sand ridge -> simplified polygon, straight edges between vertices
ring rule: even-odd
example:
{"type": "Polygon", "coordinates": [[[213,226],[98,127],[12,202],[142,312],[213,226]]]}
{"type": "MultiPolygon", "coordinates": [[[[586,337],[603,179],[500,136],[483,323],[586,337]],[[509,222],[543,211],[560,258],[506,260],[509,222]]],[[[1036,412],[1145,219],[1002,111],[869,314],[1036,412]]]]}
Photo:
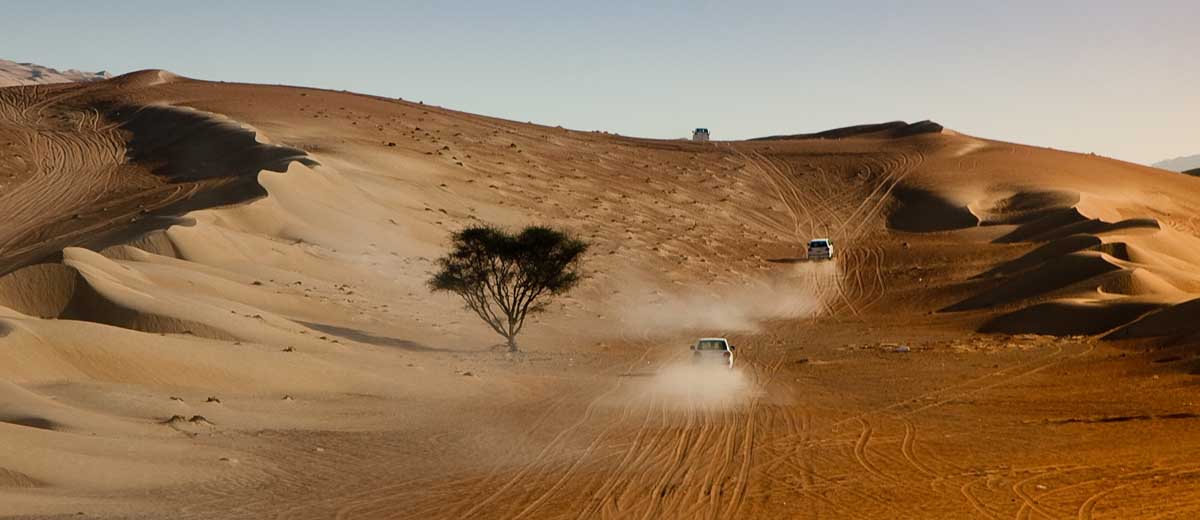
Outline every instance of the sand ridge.
{"type": "Polygon", "coordinates": [[[27,62],[20,63],[9,60],[0,59],[0,88],[10,86],[77,82],[98,81],[108,79],[112,77],[108,72],[102,71],[93,73],[70,69],[61,71],[56,69],[27,62]]]}

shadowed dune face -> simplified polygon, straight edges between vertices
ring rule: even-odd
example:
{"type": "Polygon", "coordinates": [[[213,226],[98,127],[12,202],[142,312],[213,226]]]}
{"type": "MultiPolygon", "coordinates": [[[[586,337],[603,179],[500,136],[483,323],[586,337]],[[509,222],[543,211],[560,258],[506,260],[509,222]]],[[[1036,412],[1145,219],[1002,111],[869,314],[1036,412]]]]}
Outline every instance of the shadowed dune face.
{"type": "Polygon", "coordinates": [[[873,124],[858,125],[834,129],[808,134],[798,134],[766,137],[754,139],[750,141],[772,141],[818,139],[839,139],[857,137],[882,137],[895,138],[926,134],[933,134],[940,133],[945,129],[942,125],[928,120],[912,123],[901,121],[873,124]]]}
{"type": "MultiPolygon", "coordinates": [[[[212,114],[162,105],[122,106],[110,81],[56,91],[27,86],[0,90],[0,117],[0,140],[5,153],[0,154],[0,165],[7,173],[0,196],[0,220],[11,223],[0,230],[0,274],[44,260],[54,260],[63,247],[76,246],[101,248],[136,238],[147,232],[177,224],[173,217],[195,209],[247,201],[266,194],[256,180],[261,170],[283,171],[291,161],[316,164],[300,150],[257,142],[254,130],[212,114]]],[[[154,84],[140,78],[147,73],[136,73],[133,78],[122,76],[111,83],[154,84]]]]}
{"type": "Polygon", "coordinates": [[[1162,305],[1151,302],[1123,301],[1113,301],[1109,302],[1084,300],[1059,299],[1051,301],[1039,303],[990,319],[979,330],[984,332],[1018,334],[1033,331],[1042,334],[1066,336],[1075,335],[1091,335],[1104,333],[1118,324],[1131,322],[1150,312],[1160,309],[1162,305]]]}
{"type": "Polygon", "coordinates": [[[1165,308],[1155,313],[1150,314],[1141,319],[1128,324],[1113,331],[1105,337],[1112,339],[1131,339],[1153,337],[1168,337],[1182,339],[1196,336],[1198,327],[1196,316],[1200,309],[1200,298],[1165,308]]]}
{"type": "MultiPolygon", "coordinates": [[[[174,106],[152,105],[110,108],[106,111],[111,119],[118,122],[121,129],[129,133],[125,146],[128,160],[173,183],[190,182],[224,178],[239,180],[258,189],[258,193],[247,193],[247,199],[267,194],[257,183],[257,174],[263,170],[285,172],[292,161],[311,166],[318,164],[303,151],[292,147],[267,145],[258,140],[255,130],[214,114],[174,106]]],[[[222,202],[241,202],[236,197],[222,202]]]]}
{"type": "Polygon", "coordinates": [[[1040,262],[1032,268],[1005,279],[993,289],[984,291],[944,310],[949,311],[957,311],[1007,306],[1044,295],[1069,289],[1076,285],[1122,268],[1098,254],[1078,253],[1071,253],[1040,262]]]}
{"type": "Polygon", "coordinates": [[[892,192],[896,200],[896,208],[892,210],[889,216],[889,225],[894,229],[911,232],[935,232],[969,228],[980,224],[980,219],[965,206],[961,206],[930,191],[906,188],[902,186],[892,192]]]}
{"type": "Polygon", "coordinates": [[[975,164],[964,164],[966,157],[955,162],[968,168],[952,177],[943,170],[897,190],[897,203],[888,222],[894,229],[920,233],[994,229],[986,235],[994,244],[1028,244],[1035,247],[1018,257],[986,266],[965,287],[967,294],[962,300],[941,309],[948,312],[988,310],[1006,313],[982,324],[981,332],[1068,334],[1098,334],[1164,310],[1196,293],[1200,255],[1197,250],[1194,183],[1135,168],[1073,171],[1077,161],[1031,163],[1030,168],[1056,167],[1065,171],[1045,173],[1044,184],[1023,183],[1033,177],[1005,170],[1013,165],[978,157],[975,164]],[[1001,168],[1000,173],[984,173],[993,168],[1001,168]]]}
{"type": "Polygon", "coordinates": [[[59,425],[47,419],[34,416],[14,416],[12,417],[0,416],[0,422],[14,425],[47,430],[53,430],[57,429],[59,425]]]}

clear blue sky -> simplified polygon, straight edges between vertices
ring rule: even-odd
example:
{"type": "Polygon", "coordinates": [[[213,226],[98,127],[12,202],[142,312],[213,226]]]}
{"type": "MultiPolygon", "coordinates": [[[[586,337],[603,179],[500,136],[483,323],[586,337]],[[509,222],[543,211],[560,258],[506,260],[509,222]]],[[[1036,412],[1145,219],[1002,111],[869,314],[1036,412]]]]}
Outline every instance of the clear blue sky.
{"type": "Polygon", "coordinates": [[[1,1],[0,57],[52,66],[119,73],[155,67],[202,79],[305,85],[391,96],[524,121],[650,137],[678,138],[697,126],[708,126],[717,140],[809,131],[866,122],[930,119],[974,135],[1101,154],[1144,163],[1200,151],[1200,0],[1008,2],[978,1],[874,2],[809,4],[797,1],[746,2],[604,2],[532,1],[504,6],[501,2],[235,1],[1,1]]]}

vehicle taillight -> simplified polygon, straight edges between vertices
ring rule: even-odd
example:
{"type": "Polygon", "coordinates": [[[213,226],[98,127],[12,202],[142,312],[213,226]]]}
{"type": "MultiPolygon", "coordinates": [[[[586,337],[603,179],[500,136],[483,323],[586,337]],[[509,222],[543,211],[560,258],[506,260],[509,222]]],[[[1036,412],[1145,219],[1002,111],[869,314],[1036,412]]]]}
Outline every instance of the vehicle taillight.
{"type": "Polygon", "coordinates": [[[722,354],[724,354],[724,357],[730,357],[731,355],[731,353],[727,351],[726,351],[722,354]]]}

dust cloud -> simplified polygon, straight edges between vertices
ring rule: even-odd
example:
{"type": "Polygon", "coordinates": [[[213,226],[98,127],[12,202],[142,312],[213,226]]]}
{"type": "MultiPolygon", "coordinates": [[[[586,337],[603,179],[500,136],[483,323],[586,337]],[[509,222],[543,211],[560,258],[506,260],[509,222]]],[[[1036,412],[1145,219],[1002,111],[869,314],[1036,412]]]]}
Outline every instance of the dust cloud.
{"type": "MultiPolygon", "coordinates": [[[[651,336],[679,336],[687,334],[721,336],[733,333],[754,333],[759,331],[763,323],[771,320],[797,318],[816,315],[826,308],[824,298],[835,293],[840,279],[837,262],[799,262],[781,266],[757,277],[744,278],[742,283],[668,291],[655,284],[631,277],[625,278],[624,299],[612,302],[624,332],[651,336]]],[[[681,342],[674,360],[649,373],[641,373],[638,381],[622,399],[625,405],[633,403],[679,410],[725,409],[747,404],[753,396],[766,392],[755,382],[753,366],[735,354],[735,366],[731,369],[718,360],[694,363],[690,354],[680,360],[680,354],[687,354],[687,345],[681,342]]]]}
{"type": "Polygon", "coordinates": [[[613,302],[615,314],[625,329],[652,336],[665,336],[687,331],[710,331],[714,333],[751,333],[759,331],[762,323],[770,320],[796,318],[816,315],[824,308],[823,299],[825,294],[832,292],[839,281],[838,268],[834,262],[809,263],[802,262],[759,278],[752,278],[740,284],[689,288],[681,291],[664,290],[655,285],[633,282],[626,285],[628,297],[613,302]],[[640,289],[630,295],[629,286],[640,289]]]}
{"type": "Polygon", "coordinates": [[[822,286],[833,283],[837,283],[840,277],[840,264],[838,259],[827,261],[808,261],[793,263],[790,272],[786,274],[790,279],[802,280],[811,285],[813,289],[818,289],[822,286]]]}
{"type": "Polygon", "coordinates": [[[737,368],[730,369],[720,364],[695,364],[688,362],[680,362],[662,368],[652,377],[648,379],[642,389],[644,396],[650,398],[650,402],[660,402],[671,408],[721,408],[733,406],[746,402],[753,392],[757,391],[743,372],[737,368]]]}

